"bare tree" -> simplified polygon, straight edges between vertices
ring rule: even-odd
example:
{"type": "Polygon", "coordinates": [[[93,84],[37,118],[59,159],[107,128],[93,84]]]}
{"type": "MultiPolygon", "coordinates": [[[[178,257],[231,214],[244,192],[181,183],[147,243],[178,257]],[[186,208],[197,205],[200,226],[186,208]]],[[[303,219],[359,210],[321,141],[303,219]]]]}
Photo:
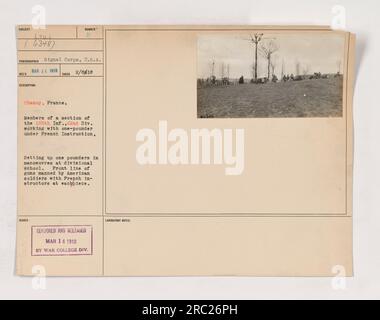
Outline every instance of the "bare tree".
{"type": "Polygon", "coordinates": [[[277,63],[276,60],[276,56],[272,56],[272,58],[270,64],[270,68],[272,73],[272,77],[275,73],[277,63]]]}
{"type": "Polygon", "coordinates": [[[210,78],[213,78],[215,75],[215,62],[214,59],[211,63],[211,73],[210,78]]]}
{"type": "Polygon", "coordinates": [[[296,75],[299,76],[301,72],[301,65],[299,61],[297,60],[296,59],[295,65],[296,75]]]}
{"type": "Polygon", "coordinates": [[[282,60],[281,75],[281,79],[283,79],[285,74],[285,62],[283,58],[282,60]]]}
{"type": "Polygon", "coordinates": [[[254,72],[254,79],[257,80],[257,74],[258,56],[258,45],[262,39],[263,37],[263,33],[257,33],[252,36],[253,35],[250,35],[250,39],[248,39],[255,47],[254,56],[255,54],[253,70],[254,72]]]}
{"type": "Polygon", "coordinates": [[[255,67],[255,63],[252,64],[252,70],[251,68],[252,72],[252,79],[255,79],[255,72],[256,68],[255,67]]]}
{"type": "Polygon", "coordinates": [[[220,71],[221,75],[221,79],[223,79],[225,76],[225,66],[224,62],[222,62],[220,67],[221,73],[220,71]]]}
{"type": "Polygon", "coordinates": [[[338,60],[337,63],[337,71],[338,69],[337,73],[340,74],[341,68],[341,60],[338,60]]]}
{"type": "Polygon", "coordinates": [[[305,76],[309,74],[310,70],[310,65],[308,64],[304,66],[303,69],[303,75],[305,76]]]}
{"type": "Polygon", "coordinates": [[[270,79],[270,75],[271,61],[273,54],[278,51],[279,48],[275,42],[271,40],[265,44],[261,45],[260,50],[261,55],[265,58],[267,59],[267,74],[268,80],[270,79]]]}

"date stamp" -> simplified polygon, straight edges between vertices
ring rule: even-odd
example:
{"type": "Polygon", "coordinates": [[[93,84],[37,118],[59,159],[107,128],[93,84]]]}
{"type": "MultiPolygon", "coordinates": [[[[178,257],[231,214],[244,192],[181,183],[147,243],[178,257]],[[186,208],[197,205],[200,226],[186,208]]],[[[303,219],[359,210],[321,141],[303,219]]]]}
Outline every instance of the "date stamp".
{"type": "Polygon", "coordinates": [[[45,225],[41,226],[31,226],[31,256],[88,256],[93,255],[93,227],[89,225],[45,225]]]}

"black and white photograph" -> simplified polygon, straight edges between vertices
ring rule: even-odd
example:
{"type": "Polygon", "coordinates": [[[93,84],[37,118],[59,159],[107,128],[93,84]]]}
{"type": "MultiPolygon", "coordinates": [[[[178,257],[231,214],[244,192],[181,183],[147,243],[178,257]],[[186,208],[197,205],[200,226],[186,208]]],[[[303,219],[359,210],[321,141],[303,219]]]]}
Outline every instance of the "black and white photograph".
{"type": "Polygon", "coordinates": [[[272,118],[343,117],[343,92],[345,37],[338,33],[321,33],[316,36],[305,33],[289,34],[285,33],[277,34],[258,32],[246,33],[248,34],[204,35],[198,37],[197,102],[197,118],[272,118]]]}

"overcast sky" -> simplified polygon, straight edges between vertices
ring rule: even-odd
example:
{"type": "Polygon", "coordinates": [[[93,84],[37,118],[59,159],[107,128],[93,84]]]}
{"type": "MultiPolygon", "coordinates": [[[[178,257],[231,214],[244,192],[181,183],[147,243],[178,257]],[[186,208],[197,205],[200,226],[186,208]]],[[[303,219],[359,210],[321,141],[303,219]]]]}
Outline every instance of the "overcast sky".
{"type": "MultiPolygon", "coordinates": [[[[340,67],[340,72],[343,72],[344,49],[345,39],[343,34],[333,33],[330,34],[314,33],[283,34],[264,34],[262,42],[259,44],[264,44],[270,41],[274,41],[279,50],[273,56],[275,63],[275,74],[280,77],[283,63],[285,74],[296,74],[296,63],[299,62],[301,66],[301,74],[307,68],[309,74],[314,72],[329,73],[336,73],[340,67]]],[[[212,66],[212,62],[215,62],[214,72],[216,77],[220,79],[222,72],[222,64],[226,65],[225,66],[224,72],[227,77],[227,67],[229,64],[229,70],[230,78],[237,78],[242,75],[246,78],[252,78],[252,68],[254,60],[254,45],[248,40],[251,34],[220,35],[201,35],[198,39],[198,78],[208,78],[211,74],[212,66]]],[[[267,60],[259,54],[258,63],[258,77],[265,77],[267,73],[267,60]]]]}

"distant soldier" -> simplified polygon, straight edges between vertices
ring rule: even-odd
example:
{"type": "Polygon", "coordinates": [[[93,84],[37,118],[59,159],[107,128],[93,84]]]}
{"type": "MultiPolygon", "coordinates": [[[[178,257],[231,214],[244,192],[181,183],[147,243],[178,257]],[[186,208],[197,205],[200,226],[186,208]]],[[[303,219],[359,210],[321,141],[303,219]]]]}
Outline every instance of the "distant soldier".
{"type": "Polygon", "coordinates": [[[244,78],[242,75],[239,79],[239,84],[244,84],[244,78]]]}

